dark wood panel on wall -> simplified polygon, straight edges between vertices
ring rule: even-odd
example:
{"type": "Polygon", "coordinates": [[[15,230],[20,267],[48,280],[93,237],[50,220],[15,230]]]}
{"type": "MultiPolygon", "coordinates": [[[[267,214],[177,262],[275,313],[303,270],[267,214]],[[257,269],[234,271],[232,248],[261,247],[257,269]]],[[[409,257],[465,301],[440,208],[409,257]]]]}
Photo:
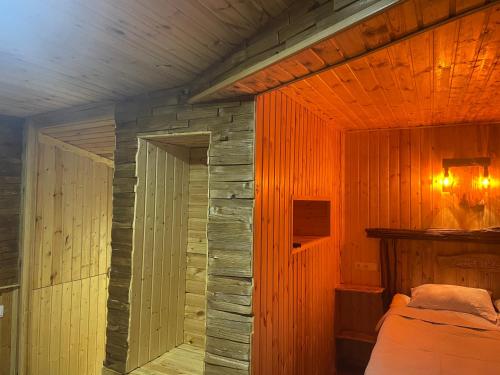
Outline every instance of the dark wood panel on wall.
{"type": "Polygon", "coordinates": [[[366,237],[365,228],[375,227],[411,229],[444,228],[457,229],[476,229],[500,225],[500,126],[500,125],[463,125],[405,130],[394,130],[351,132],[345,134],[345,229],[344,233],[345,239],[342,250],[342,282],[347,283],[379,285],[378,258],[378,241],[366,237]],[[490,176],[492,185],[486,191],[477,186],[477,180],[482,174],[482,168],[474,167],[450,168],[456,182],[452,192],[443,192],[442,183],[443,173],[442,158],[461,158],[491,156],[490,176]]]}
{"type": "Polygon", "coordinates": [[[0,116],[0,287],[18,283],[18,244],[19,222],[20,206],[22,163],[21,164],[22,153],[22,120],[0,116]]]}
{"type": "Polygon", "coordinates": [[[255,317],[252,358],[253,375],[298,374],[327,374],[333,372],[335,355],[334,342],[334,290],[338,277],[338,256],[340,241],[340,182],[341,140],[340,133],[332,128],[324,121],[279,91],[257,97],[256,147],[256,190],[254,224],[254,313],[255,317]],[[302,251],[292,253],[292,197],[317,197],[332,199],[333,235],[319,243],[302,251]]]}

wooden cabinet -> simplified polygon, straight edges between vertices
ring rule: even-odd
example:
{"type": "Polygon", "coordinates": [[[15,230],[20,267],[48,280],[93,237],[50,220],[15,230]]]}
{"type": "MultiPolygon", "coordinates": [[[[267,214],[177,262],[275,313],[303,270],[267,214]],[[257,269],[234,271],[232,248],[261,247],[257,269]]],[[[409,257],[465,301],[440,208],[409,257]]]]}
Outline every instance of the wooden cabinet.
{"type": "Polygon", "coordinates": [[[337,367],[340,369],[349,369],[361,371],[365,368],[367,364],[377,337],[375,329],[377,323],[384,313],[382,293],[384,288],[342,284],[336,288],[336,325],[337,359],[337,367]]]}

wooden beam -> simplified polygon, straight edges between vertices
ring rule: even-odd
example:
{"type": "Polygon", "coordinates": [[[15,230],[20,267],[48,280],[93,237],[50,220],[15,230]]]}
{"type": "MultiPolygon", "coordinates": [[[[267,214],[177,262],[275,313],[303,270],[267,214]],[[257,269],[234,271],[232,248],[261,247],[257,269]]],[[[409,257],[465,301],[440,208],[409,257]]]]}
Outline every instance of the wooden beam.
{"type": "Polygon", "coordinates": [[[86,157],[90,159],[104,164],[114,169],[114,162],[111,160],[90,152],[86,150],[80,148],[61,141],[57,139],[51,137],[40,133],[38,136],[40,142],[42,142],[46,144],[50,144],[58,147],[66,151],[70,152],[86,157]]]}
{"type": "MultiPolygon", "coordinates": [[[[464,18],[478,12],[491,8],[497,4],[499,0],[494,0],[483,5],[445,19],[441,21],[422,28],[416,31],[387,43],[381,45],[375,48],[370,49],[363,52],[344,59],[337,63],[327,65],[324,67],[281,84],[266,91],[266,92],[270,92],[282,89],[293,84],[332,70],[336,68],[362,59],[384,50],[425,33],[436,29],[442,26],[464,18]]],[[[364,131],[367,129],[356,129],[354,130],[346,130],[349,131],[364,131]]],[[[373,127],[368,130],[378,130],[373,127]]],[[[404,127],[400,127],[400,129],[407,129],[404,127]]],[[[451,125],[443,125],[447,127],[451,125]]],[[[434,127],[437,125],[430,125],[434,127]]]]}
{"type": "MultiPolygon", "coordinates": [[[[242,67],[242,64],[235,66],[227,72],[218,76],[211,82],[209,82],[209,87],[201,91],[194,94],[189,100],[190,103],[200,102],[210,95],[250,75],[268,67],[309,47],[329,37],[385,10],[402,1],[400,0],[367,0],[363,1],[358,1],[336,12],[332,3],[331,15],[323,19],[316,24],[316,32],[312,33],[306,32],[303,38],[299,38],[299,40],[287,41],[281,43],[285,46],[268,57],[256,62],[252,66],[242,67]]],[[[257,40],[265,39],[264,35],[257,40]]],[[[227,61],[222,63],[227,64],[227,61]]]]}
{"type": "Polygon", "coordinates": [[[369,238],[392,239],[424,240],[439,241],[456,241],[482,243],[500,243],[500,229],[496,228],[492,229],[474,230],[442,229],[413,230],[403,229],[374,228],[369,228],[365,230],[369,238]]]}

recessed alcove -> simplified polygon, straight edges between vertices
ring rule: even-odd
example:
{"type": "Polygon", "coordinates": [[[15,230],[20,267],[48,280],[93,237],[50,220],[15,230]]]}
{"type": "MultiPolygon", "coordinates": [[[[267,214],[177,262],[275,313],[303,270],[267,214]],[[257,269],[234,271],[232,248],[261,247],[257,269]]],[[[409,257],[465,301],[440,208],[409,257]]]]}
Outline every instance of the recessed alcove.
{"type": "Polygon", "coordinates": [[[327,199],[316,198],[312,197],[298,197],[292,199],[292,221],[293,233],[292,244],[293,252],[298,252],[307,249],[321,240],[330,238],[331,234],[331,201],[327,199]]]}
{"type": "Polygon", "coordinates": [[[133,327],[137,333],[138,367],[132,374],[155,372],[169,375],[183,373],[202,374],[206,339],[207,238],[208,202],[208,177],[207,154],[210,138],[208,133],[196,134],[173,134],[141,138],[139,142],[137,169],[138,178],[135,216],[135,250],[139,277],[133,279],[134,302],[133,327]]]}

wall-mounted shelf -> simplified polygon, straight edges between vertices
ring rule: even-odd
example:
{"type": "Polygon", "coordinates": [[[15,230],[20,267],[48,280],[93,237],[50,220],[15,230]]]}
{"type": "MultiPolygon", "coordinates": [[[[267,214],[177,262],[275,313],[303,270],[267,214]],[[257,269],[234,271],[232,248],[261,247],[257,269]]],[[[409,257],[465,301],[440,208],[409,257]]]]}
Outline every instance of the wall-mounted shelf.
{"type": "Polygon", "coordinates": [[[317,245],[323,241],[329,239],[331,235],[331,201],[327,199],[312,197],[295,197],[292,201],[292,226],[293,230],[292,237],[292,253],[300,252],[317,245]]]}

